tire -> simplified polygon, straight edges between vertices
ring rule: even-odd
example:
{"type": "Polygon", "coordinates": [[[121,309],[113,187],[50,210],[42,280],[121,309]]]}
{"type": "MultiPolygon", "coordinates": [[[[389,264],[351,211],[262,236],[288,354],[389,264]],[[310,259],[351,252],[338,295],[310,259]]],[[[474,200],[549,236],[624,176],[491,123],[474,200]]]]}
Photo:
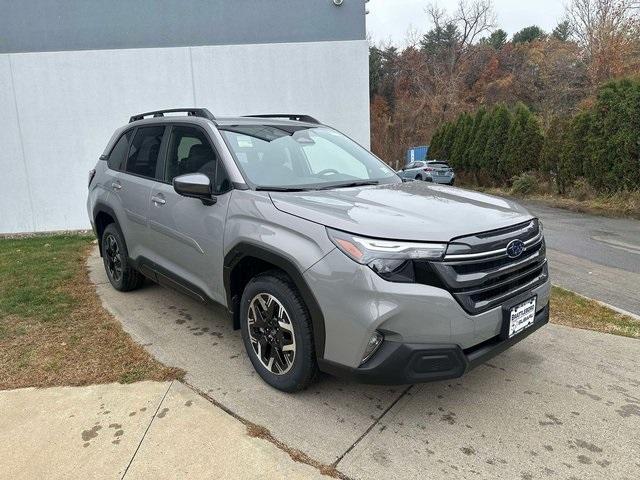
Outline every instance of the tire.
{"type": "Polygon", "coordinates": [[[249,281],[243,293],[240,306],[240,318],[242,338],[249,358],[254,368],[264,381],[276,389],[289,393],[304,390],[316,379],[318,370],[315,354],[311,319],[305,304],[293,282],[285,275],[276,270],[258,275],[249,281]],[[265,333],[260,333],[258,325],[265,325],[265,333]],[[273,311],[262,307],[266,305],[273,306],[273,311]],[[257,350],[260,343],[260,358],[257,350]],[[283,324],[290,326],[282,329],[283,324]],[[290,349],[293,345],[293,355],[290,349]]]}
{"type": "Polygon", "coordinates": [[[134,290],[140,288],[144,282],[144,276],[132,267],[129,260],[127,247],[120,229],[113,222],[104,229],[101,240],[102,250],[102,256],[107,276],[111,284],[116,290],[124,292],[134,290]]]}
{"type": "Polygon", "coordinates": [[[420,175],[416,175],[415,180],[423,180],[421,176],[420,175]]]}

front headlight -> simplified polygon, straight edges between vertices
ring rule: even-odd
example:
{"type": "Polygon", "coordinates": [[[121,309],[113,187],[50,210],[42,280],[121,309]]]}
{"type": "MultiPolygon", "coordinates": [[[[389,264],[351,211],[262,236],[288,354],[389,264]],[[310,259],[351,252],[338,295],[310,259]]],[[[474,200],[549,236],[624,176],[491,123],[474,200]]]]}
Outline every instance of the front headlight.
{"type": "Polygon", "coordinates": [[[350,258],[360,264],[367,265],[382,277],[388,280],[409,282],[413,281],[414,276],[412,260],[441,260],[448,245],[441,243],[429,243],[374,239],[351,234],[327,228],[328,236],[338,249],[350,258]]]}

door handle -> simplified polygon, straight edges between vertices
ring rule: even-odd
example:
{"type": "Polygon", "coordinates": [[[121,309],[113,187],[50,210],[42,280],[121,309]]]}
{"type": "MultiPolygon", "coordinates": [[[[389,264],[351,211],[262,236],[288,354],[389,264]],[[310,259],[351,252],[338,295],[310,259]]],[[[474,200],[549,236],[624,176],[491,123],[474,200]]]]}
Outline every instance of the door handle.
{"type": "Polygon", "coordinates": [[[114,190],[118,190],[122,189],[122,185],[121,184],[117,182],[113,182],[111,185],[114,190]]]}
{"type": "Polygon", "coordinates": [[[152,196],[151,199],[156,205],[162,205],[166,204],[166,200],[157,196],[152,196]]]}

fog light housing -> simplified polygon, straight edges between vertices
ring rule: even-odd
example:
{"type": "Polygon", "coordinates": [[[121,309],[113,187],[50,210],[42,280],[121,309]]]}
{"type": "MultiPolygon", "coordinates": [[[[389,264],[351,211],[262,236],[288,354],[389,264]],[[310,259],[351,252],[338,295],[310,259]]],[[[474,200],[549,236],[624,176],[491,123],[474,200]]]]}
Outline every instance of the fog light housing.
{"type": "Polygon", "coordinates": [[[363,357],[360,363],[361,365],[371,358],[381,345],[385,337],[379,332],[375,331],[368,341],[363,357]]]}

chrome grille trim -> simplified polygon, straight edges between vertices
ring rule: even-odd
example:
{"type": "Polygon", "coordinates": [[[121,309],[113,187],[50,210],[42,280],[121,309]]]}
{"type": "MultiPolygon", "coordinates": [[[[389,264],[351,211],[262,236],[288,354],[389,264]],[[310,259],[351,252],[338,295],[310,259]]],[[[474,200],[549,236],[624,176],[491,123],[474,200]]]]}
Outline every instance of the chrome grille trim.
{"type": "MultiPolygon", "coordinates": [[[[507,257],[506,249],[504,248],[499,249],[487,252],[483,252],[472,254],[461,254],[445,255],[444,261],[457,260],[482,259],[493,259],[490,257],[498,258],[507,257]]],[[[540,231],[536,236],[528,240],[524,241],[525,247],[536,244],[540,242],[542,238],[542,234],[540,231]]]]}

